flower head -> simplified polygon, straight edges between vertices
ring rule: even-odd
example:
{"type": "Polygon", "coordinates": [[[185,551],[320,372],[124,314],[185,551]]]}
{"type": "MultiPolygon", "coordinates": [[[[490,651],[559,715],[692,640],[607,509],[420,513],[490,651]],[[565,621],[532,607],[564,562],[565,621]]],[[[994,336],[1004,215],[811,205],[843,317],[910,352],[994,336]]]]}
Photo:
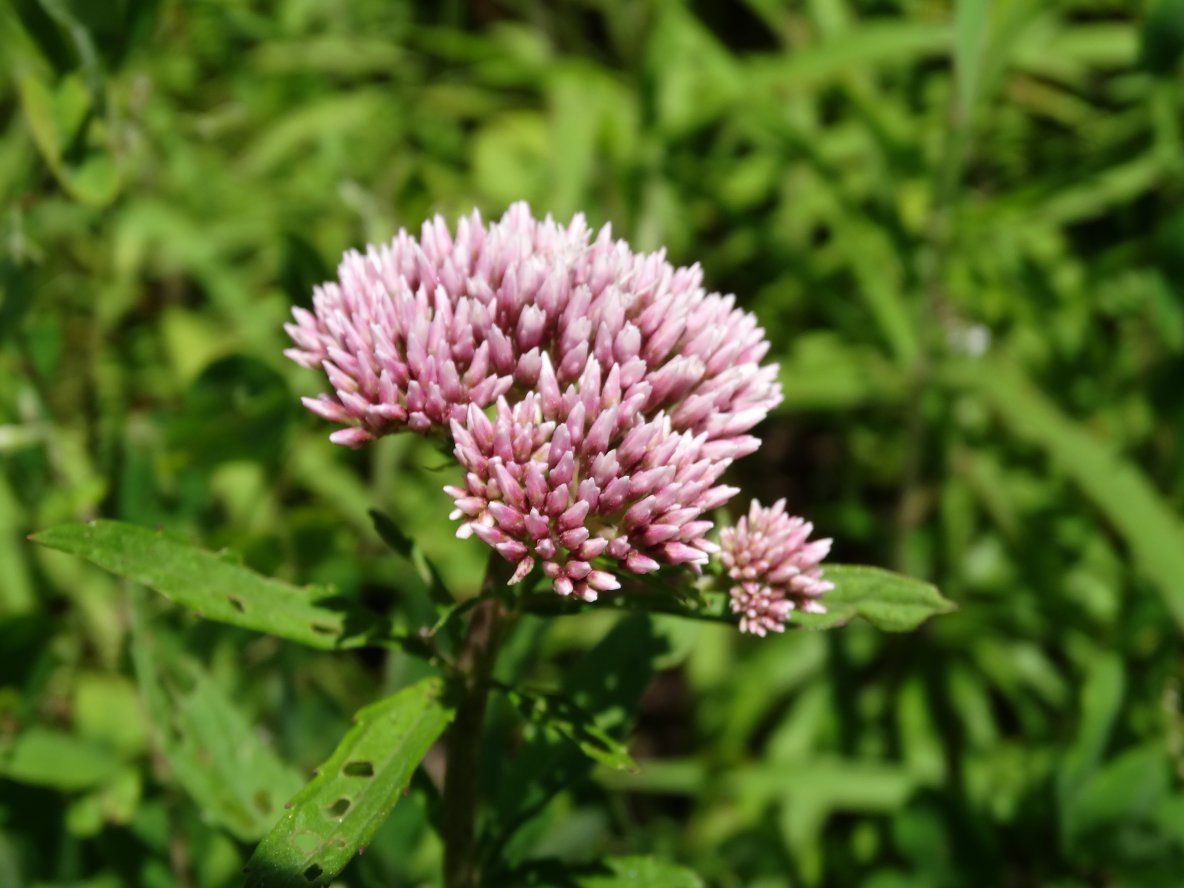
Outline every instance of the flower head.
{"type": "Polygon", "coordinates": [[[484,226],[477,212],[459,221],[454,236],[439,216],[425,223],[418,241],[402,230],[390,244],[346,254],[336,280],[314,290],[314,312],[294,308],[295,322],[285,326],[294,346],[284,353],[302,366],[324,369],[333,392],[304,402],[315,414],[346,427],[331,435],[335,442],[356,447],[380,435],[401,430],[448,432],[452,421],[465,422],[470,404],[485,409],[505,395],[512,404],[544,383],[567,386],[580,378],[592,357],[605,377],[616,366],[624,397],[642,380],[650,386],[640,409],[650,415],[665,409],[674,428],[758,446],[746,433],[781,400],[775,365],[759,366],[769,347],[753,316],[735,308],[734,297],[705,292],[699,267],[673,268],[660,253],[636,254],[604,226],[594,240],[581,214],[564,227],[549,218],[536,221],[525,203],[517,203],[497,222],[484,226]],[[540,380],[544,355],[549,359],[552,381],[540,380]]]}
{"type": "Polygon", "coordinates": [[[730,590],[732,611],[741,615],[740,630],[763,636],[769,631],[782,632],[792,610],[799,609],[811,614],[826,612],[818,598],[833,588],[833,584],[823,580],[819,564],[829,552],[832,542],[831,538],[807,542],[814,526],[802,518],[785,514],[784,498],[765,509],[754,498],[747,516],[740,519],[735,526],[721,530],[721,559],[735,585],[730,590]]]}
{"type": "MultiPolygon", "coordinates": [[[[593,568],[592,560],[602,556],[629,573],[648,573],[663,565],[685,564],[697,571],[718,548],[705,537],[714,524],[702,516],[731,498],[738,489],[716,483],[731,461],[725,441],[710,442],[706,432],[676,431],[670,417],[661,411],[648,420],[640,410],[649,395],[649,384],[642,382],[623,400],[616,366],[602,382],[598,361],[590,356],[579,382],[562,392],[530,393],[513,407],[500,398],[493,418],[471,405],[464,421],[451,424],[458,459],[466,471],[464,486],[445,488],[455,501],[453,517],[463,521],[458,536],[476,535],[518,566],[513,580],[522,579],[538,561],[556,592],[590,601],[620,584],[612,574],[593,568]]],[[[551,373],[544,355],[543,378],[551,373]]]]}
{"type": "Polygon", "coordinates": [[[448,486],[461,536],[475,535],[517,566],[512,583],[539,566],[557,593],[589,600],[620,585],[615,575],[593,565],[597,558],[639,575],[666,565],[686,565],[697,572],[718,547],[706,538],[713,524],[705,515],[738,492],[718,482],[731,461],[760,446],[750,431],[782,399],[775,365],[761,365],[769,347],[753,316],[735,307],[735,298],[705,291],[699,266],[673,268],[660,253],[635,253],[606,226],[594,238],[580,214],[564,227],[549,217],[538,221],[521,202],[487,226],[476,213],[459,221],[454,234],[439,217],[424,224],[418,240],[401,231],[389,245],[346,254],[335,281],[315,289],[313,312],[295,308],[287,356],[304,366],[324,369],[333,392],[304,402],[311,411],[343,427],[329,437],[353,448],[382,435],[406,429],[449,437],[465,473],[463,486],[448,486]]]}

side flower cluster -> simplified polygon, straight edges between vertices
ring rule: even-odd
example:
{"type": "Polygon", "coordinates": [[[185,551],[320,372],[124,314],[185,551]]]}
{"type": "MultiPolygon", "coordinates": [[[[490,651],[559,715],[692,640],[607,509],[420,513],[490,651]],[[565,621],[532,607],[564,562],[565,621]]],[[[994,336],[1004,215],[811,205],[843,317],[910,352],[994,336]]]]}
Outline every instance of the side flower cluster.
{"type": "Polygon", "coordinates": [[[721,559],[735,585],[730,590],[732,612],[739,614],[741,631],[763,636],[768,632],[781,632],[794,609],[810,613],[825,613],[825,608],[818,600],[821,595],[833,588],[833,584],[824,580],[819,565],[831,549],[831,538],[807,542],[814,526],[802,518],[786,514],[783,498],[766,509],[753,499],[749,512],[732,527],[721,530],[721,559]]]}
{"type": "Polygon", "coordinates": [[[418,240],[402,231],[389,245],[346,254],[336,280],[315,289],[313,312],[295,308],[287,357],[306,367],[324,369],[333,392],[304,402],[315,414],[342,426],[330,439],[351,448],[404,429],[451,438],[464,473],[463,485],[448,487],[461,537],[475,535],[516,565],[515,582],[539,565],[557,593],[589,600],[620,585],[615,575],[592,564],[605,558],[627,573],[647,573],[666,563],[698,570],[719,547],[706,537],[713,525],[706,516],[738,491],[718,482],[730,463],[760,446],[750,431],[782,399],[775,365],[761,365],[769,346],[753,316],[736,308],[734,297],[705,291],[699,266],[673,268],[660,253],[637,254],[605,228],[593,237],[581,215],[567,225],[535,219],[521,202],[489,226],[475,213],[459,222],[454,235],[439,217],[424,224],[418,240]]]}

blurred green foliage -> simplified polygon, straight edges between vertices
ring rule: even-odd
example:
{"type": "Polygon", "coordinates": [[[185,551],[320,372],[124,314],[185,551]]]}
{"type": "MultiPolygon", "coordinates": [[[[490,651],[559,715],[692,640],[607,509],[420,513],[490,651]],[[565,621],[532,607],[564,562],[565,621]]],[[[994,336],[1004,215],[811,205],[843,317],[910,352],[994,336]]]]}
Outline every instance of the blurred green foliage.
{"type": "MultiPolygon", "coordinates": [[[[612,705],[604,730],[631,735],[638,774],[596,768],[523,722],[514,701],[496,699],[490,753],[506,763],[488,776],[498,854],[544,885],[548,858],[662,854],[721,886],[1177,885],[1184,868],[1184,534],[1179,515],[1184,496],[1184,78],[1184,3],[1116,0],[817,0],[384,3],[11,0],[0,19],[0,886],[231,886],[276,808],[334,748],[354,710],[425,675],[402,653],[328,655],[200,620],[65,556],[24,543],[30,530],[106,515],[240,552],[249,567],[294,583],[324,583],[408,626],[432,619],[428,582],[374,533],[367,509],[390,511],[436,561],[449,588],[475,589],[484,558],[479,543],[452,540],[441,455],[415,438],[391,438],[357,454],[327,444],[328,429],[296,405],[320,383],[282,358],[282,323],[347,248],[477,206],[493,216],[518,197],[560,216],[580,210],[646,249],[662,246],[760,314],[782,366],[787,405],[764,426],[765,447],[734,474],[764,500],[781,494],[836,541],[835,560],[884,565],[935,581],[961,610],[903,637],[861,626],[753,642],[724,627],[605,614],[522,622],[500,663],[503,680],[564,687],[593,709],[612,705]]],[[[440,868],[429,792],[415,788],[344,877],[346,885],[431,884],[440,868]]]]}

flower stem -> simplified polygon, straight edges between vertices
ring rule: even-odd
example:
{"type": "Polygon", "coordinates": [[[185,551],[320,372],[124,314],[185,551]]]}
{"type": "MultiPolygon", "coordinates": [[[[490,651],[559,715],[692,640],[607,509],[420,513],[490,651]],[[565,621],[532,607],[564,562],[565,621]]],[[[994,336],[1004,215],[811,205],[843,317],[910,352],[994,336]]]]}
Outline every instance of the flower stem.
{"type": "Polygon", "coordinates": [[[478,604],[472,609],[465,640],[457,661],[461,682],[461,696],[456,716],[446,735],[446,760],[443,797],[444,888],[475,888],[479,883],[475,850],[475,833],[480,756],[484,717],[493,666],[506,614],[502,602],[495,596],[497,588],[505,583],[505,562],[495,553],[491,553],[478,604]]]}

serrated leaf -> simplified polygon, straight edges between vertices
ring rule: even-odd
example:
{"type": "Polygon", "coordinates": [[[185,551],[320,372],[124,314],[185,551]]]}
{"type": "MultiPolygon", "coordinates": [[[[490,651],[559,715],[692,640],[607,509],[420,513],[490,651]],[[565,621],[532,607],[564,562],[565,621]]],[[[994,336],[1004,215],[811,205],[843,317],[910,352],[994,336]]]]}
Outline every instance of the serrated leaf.
{"type": "Polygon", "coordinates": [[[508,688],[500,688],[511,702],[526,719],[543,728],[555,731],[577,747],[587,757],[598,763],[617,770],[635,771],[637,766],[624,744],[599,727],[593,715],[568,697],[559,693],[523,692],[508,688]]]}
{"type": "Polygon", "coordinates": [[[810,629],[827,629],[843,625],[856,617],[862,617],[880,629],[896,632],[910,631],[932,616],[953,611],[957,607],[943,596],[932,584],[874,567],[839,565],[824,566],[824,577],[836,586],[821,599],[828,610],[825,614],[794,613],[791,622],[810,629]]]}
{"type": "Polygon", "coordinates": [[[385,621],[339,598],[331,589],[313,586],[297,587],[258,574],[215,553],[195,548],[158,532],[121,522],[104,520],[85,524],[64,525],[36,533],[30,538],[41,545],[79,556],[116,574],[151,587],[173,601],[207,619],[266,633],[324,650],[396,644],[385,621]]]}
{"type": "Polygon", "coordinates": [[[442,700],[443,683],[435,678],[425,680],[356,713],[356,723],[315,776],[293,799],[281,820],[261,843],[247,864],[247,888],[316,888],[327,884],[366,846],[408,786],[420,760],[454,717],[453,709],[442,700]]]}

